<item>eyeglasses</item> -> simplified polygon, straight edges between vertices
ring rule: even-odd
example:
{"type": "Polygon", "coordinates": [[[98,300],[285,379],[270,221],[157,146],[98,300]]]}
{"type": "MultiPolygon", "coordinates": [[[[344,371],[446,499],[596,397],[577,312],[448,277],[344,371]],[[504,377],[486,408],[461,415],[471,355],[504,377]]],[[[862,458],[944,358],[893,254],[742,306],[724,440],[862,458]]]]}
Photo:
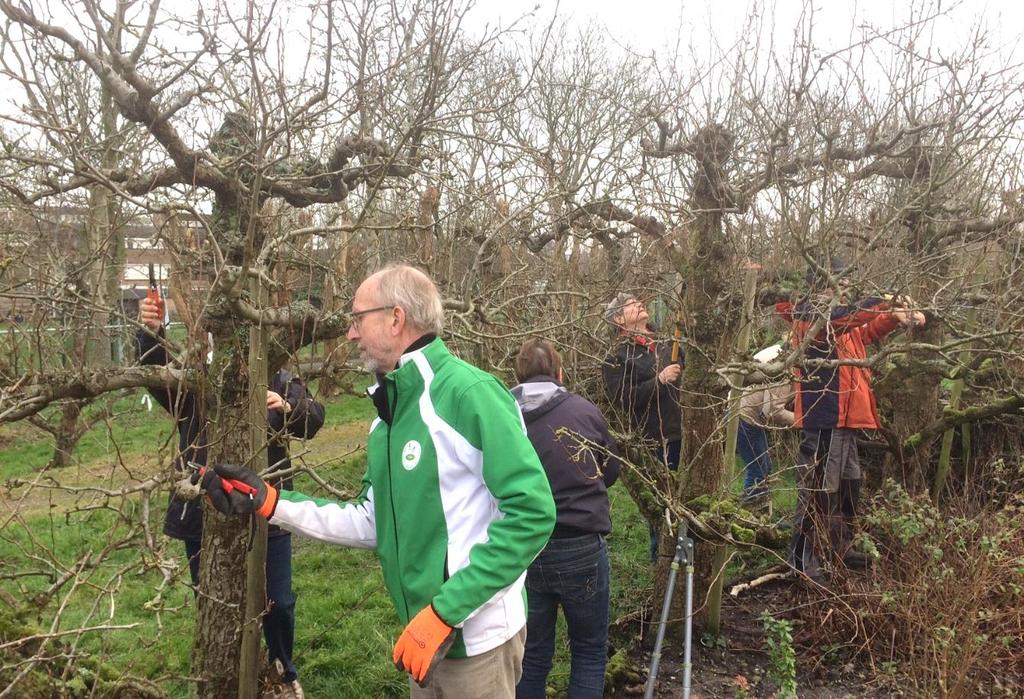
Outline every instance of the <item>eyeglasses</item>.
{"type": "Polygon", "coordinates": [[[345,321],[348,326],[358,329],[360,327],[363,317],[368,314],[385,310],[390,310],[396,306],[390,305],[386,305],[358,311],[352,311],[345,314],[345,321]]]}

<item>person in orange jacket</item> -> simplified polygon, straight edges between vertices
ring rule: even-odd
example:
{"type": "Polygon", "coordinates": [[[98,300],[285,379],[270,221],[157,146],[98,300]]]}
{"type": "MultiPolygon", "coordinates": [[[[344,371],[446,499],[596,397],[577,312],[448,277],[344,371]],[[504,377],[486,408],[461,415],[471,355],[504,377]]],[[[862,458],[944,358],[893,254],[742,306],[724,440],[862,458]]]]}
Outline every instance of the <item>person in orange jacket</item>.
{"type": "MultiPolygon", "coordinates": [[[[805,343],[808,333],[817,328],[806,344],[804,365],[796,370],[795,425],[804,430],[797,467],[799,497],[788,563],[795,569],[818,581],[823,578],[822,554],[849,567],[865,568],[871,562],[865,555],[851,549],[853,520],[856,514],[862,480],[857,443],[858,430],[879,428],[879,421],[869,368],[853,363],[867,358],[867,345],[880,342],[898,328],[924,325],[926,316],[909,308],[909,298],[898,304],[879,298],[867,298],[851,305],[841,296],[838,305],[833,304],[835,290],[826,282],[829,276],[814,268],[807,273],[809,295],[802,303],[777,303],[776,310],[792,327],[791,346],[796,349],[805,343]]],[[[833,257],[830,269],[841,291],[849,286],[845,264],[833,257]]]]}

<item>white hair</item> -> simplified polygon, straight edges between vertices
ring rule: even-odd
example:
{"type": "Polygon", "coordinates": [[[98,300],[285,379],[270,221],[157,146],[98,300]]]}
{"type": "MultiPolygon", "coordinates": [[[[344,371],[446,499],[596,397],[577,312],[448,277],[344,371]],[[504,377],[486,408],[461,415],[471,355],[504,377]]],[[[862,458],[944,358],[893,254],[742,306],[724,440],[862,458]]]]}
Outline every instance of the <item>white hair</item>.
{"type": "Polygon", "coordinates": [[[391,264],[374,273],[378,283],[377,290],[378,302],[382,305],[401,307],[405,312],[407,322],[415,329],[425,333],[441,334],[444,323],[444,314],[441,297],[435,284],[427,274],[417,268],[404,264],[391,264]]]}

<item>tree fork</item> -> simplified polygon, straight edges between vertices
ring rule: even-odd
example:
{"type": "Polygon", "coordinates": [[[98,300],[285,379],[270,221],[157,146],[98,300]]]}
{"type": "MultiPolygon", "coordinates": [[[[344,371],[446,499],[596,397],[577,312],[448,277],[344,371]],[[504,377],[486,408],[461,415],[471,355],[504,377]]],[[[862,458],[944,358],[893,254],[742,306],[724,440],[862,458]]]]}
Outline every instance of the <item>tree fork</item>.
{"type": "MultiPolygon", "coordinates": [[[[946,479],[950,469],[950,460],[954,433],[951,427],[943,435],[938,462],[932,488],[932,501],[937,504],[944,488],[946,479]]],[[[950,389],[949,407],[953,410],[958,409],[965,381],[961,371],[950,389]]],[[[968,309],[965,321],[964,331],[968,333],[972,332],[975,324],[977,313],[977,306],[972,306],[968,309]]],[[[966,345],[959,356],[961,365],[966,365],[970,358],[970,348],[966,345]]]]}

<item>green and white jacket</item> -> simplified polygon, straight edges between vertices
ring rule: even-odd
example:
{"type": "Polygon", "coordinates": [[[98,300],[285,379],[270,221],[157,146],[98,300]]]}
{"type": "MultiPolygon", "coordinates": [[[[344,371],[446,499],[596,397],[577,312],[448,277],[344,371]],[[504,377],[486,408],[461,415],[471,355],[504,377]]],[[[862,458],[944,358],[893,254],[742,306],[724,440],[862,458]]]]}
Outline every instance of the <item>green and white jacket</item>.
{"type": "Polygon", "coordinates": [[[271,522],[287,530],[334,543],[377,550],[388,590],[404,624],[430,603],[442,619],[459,630],[449,657],[471,657],[495,648],[514,636],[526,624],[525,570],[549,540],[556,516],[547,477],[526,434],[519,408],[508,390],[493,376],[453,356],[439,338],[401,357],[397,368],[386,375],[370,391],[384,391],[385,403],[375,396],[381,415],[371,425],[368,446],[368,465],[361,494],[353,503],[318,499],[283,490],[271,522]]]}

